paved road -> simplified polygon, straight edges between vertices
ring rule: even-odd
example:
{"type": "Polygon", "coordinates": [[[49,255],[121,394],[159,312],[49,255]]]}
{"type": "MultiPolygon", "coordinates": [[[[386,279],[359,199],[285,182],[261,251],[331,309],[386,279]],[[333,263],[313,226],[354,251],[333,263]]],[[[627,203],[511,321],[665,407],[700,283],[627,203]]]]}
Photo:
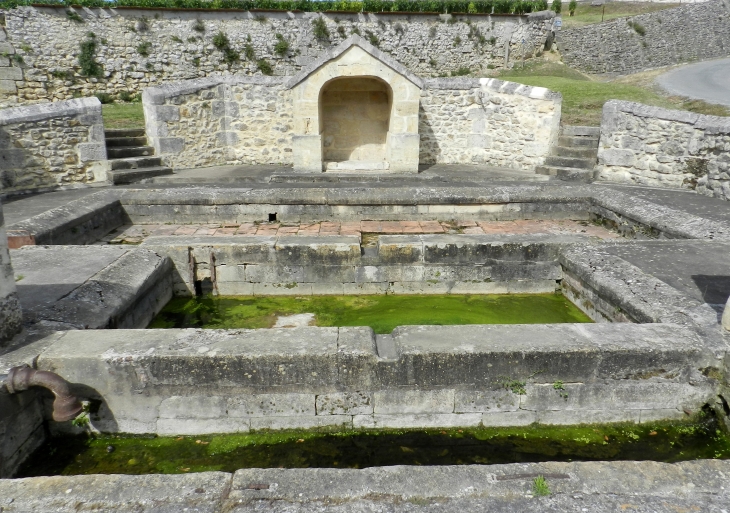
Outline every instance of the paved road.
{"type": "Polygon", "coordinates": [[[659,76],[657,80],[658,84],[669,93],[707,101],[712,103],[730,106],[730,59],[721,59],[702,62],[681,67],[659,76]]]}

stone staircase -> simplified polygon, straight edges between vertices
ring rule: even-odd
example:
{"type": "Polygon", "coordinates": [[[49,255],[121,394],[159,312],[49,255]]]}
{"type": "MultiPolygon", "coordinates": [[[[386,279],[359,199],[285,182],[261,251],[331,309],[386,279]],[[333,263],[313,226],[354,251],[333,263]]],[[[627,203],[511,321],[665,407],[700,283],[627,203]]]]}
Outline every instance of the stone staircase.
{"type": "Polygon", "coordinates": [[[114,185],[133,183],[141,180],[158,176],[173,174],[172,169],[163,165],[161,157],[154,156],[154,147],[148,146],[144,128],[137,129],[105,129],[105,136],[110,169],[108,173],[108,178],[114,185]]]}
{"type": "Polygon", "coordinates": [[[558,145],[553,150],[553,155],[546,158],[545,164],[536,167],[536,173],[551,176],[564,181],[592,182],[594,178],[594,166],[596,165],[600,132],[600,127],[574,126],[562,126],[558,145]]]}

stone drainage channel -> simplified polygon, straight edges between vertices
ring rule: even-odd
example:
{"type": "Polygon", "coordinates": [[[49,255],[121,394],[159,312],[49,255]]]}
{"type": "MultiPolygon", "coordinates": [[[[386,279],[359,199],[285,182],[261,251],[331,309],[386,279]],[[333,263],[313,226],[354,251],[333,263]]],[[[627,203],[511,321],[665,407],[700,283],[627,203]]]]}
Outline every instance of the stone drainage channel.
{"type": "MultiPolygon", "coordinates": [[[[643,250],[669,262],[690,258],[697,264],[692,279],[718,275],[712,255],[728,254],[730,228],[719,222],[691,216],[620,193],[598,196],[588,187],[525,186],[412,188],[403,191],[198,189],[104,191],[8,228],[16,271],[27,264],[29,288],[44,284],[31,271],[60,263],[92,270],[81,283],[61,283],[57,296],[47,285],[35,303],[27,295],[26,340],[0,356],[0,373],[24,363],[67,379],[72,393],[90,402],[91,429],[109,433],[188,435],[270,429],[308,429],[433,428],[629,422],[683,419],[709,405],[727,423],[726,342],[718,321],[722,306],[706,286],[702,296],[662,275],[671,265],[650,269],[640,257],[643,250]],[[205,293],[225,295],[287,294],[480,293],[546,292],[561,291],[597,323],[587,324],[459,326],[402,326],[383,336],[361,327],[242,330],[142,330],[171,297],[205,293]],[[503,234],[437,234],[381,235],[374,246],[363,245],[360,236],[149,236],[138,246],[80,246],[100,240],[117,227],[137,223],[222,223],[264,221],[274,212],[281,222],[316,222],[336,216],[342,220],[567,219],[602,222],[627,238],[605,242],[577,235],[503,234]],[[505,379],[525,384],[518,395],[504,386],[505,379]],[[566,396],[554,392],[559,381],[566,396]],[[636,238],[686,239],[641,241],[636,238]]],[[[495,501],[522,500],[531,475],[552,475],[557,489],[596,490],[593,500],[607,493],[594,472],[654,471],[677,483],[695,471],[698,491],[729,469],[724,461],[633,467],[631,463],[543,464],[464,469],[450,467],[373,469],[358,471],[245,471],[189,476],[40,478],[0,481],[1,497],[10,497],[0,511],[28,511],[44,496],[61,512],[72,503],[113,505],[115,500],[97,494],[117,486],[135,495],[126,501],[151,511],[151,497],[203,511],[236,510],[261,500],[312,504],[339,495],[333,482],[348,481],[342,505],[381,500],[356,493],[356,482],[382,483],[381,492],[428,503],[436,498],[463,506],[487,494],[495,501]],[[183,490],[174,499],[165,487],[183,490]],[[481,479],[464,493],[453,491],[481,479]],[[420,489],[418,481],[438,484],[420,489]]],[[[79,430],[67,423],[49,422],[49,396],[37,387],[10,395],[4,386],[0,391],[0,432],[4,437],[0,473],[7,478],[50,436],[79,430]]],[[[676,503],[694,500],[690,493],[676,503]]]]}

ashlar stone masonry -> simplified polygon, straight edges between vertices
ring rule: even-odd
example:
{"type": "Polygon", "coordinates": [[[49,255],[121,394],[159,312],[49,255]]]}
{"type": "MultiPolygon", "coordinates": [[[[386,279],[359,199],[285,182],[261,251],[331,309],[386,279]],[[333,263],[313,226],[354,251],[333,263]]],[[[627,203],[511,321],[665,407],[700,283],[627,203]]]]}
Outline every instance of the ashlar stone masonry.
{"type": "MultiPolygon", "coordinates": [[[[346,162],[354,165],[373,158],[374,152],[354,151],[369,144],[361,131],[338,127],[348,139],[349,151],[336,154],[326,131],[328,109],[322,110],[322,93],[336,80],[347,79],[351,90],[361,79],[369,84],[376,78],[388,97],[388,106],[381,114],[388,116],[387,133],[381,134],[381,171],[414,172],[419,164],[442,163],[482,164],[529,170],[543,162],[558,137],[562,96],[546,89],[491,79],[452,78],[422,79],[360,37],[354,36],[316,60],[295,77],[223,76],[173,83],[147,89],[143,96],[147,134],[157,153],[173,168],[233,164],[293,164],[295,171],[320,172],[346,162]]],[[[369,119],[368,107],[341,101],[355,96],[338,93],[338,109],[362,111],[356,123],[369,119]]]]}

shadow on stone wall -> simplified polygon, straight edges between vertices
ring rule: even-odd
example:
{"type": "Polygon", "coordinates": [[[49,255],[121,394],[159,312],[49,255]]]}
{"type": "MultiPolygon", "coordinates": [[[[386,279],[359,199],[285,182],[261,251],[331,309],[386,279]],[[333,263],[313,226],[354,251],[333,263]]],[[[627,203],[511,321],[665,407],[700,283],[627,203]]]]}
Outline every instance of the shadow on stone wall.
{"type": "Polygon", "coordinates": [[[697,287],[701,293],[704,301],[706,303],[719,313],[723,313],[722,312],[730,294],[730,275],[724,275],[720,276],[712,275],[692,275],[691,277],[697,287]]]}

